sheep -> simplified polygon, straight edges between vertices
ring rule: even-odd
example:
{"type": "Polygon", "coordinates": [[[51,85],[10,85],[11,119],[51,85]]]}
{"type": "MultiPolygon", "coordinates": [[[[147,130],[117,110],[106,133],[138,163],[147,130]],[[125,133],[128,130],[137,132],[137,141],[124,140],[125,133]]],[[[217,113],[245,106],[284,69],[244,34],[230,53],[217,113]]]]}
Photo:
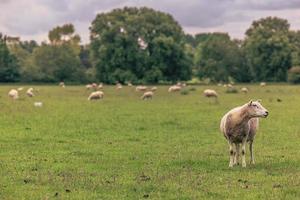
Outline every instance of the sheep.
{"type": "Polygon", "coordinates": [[[41,102],[34,102],[34,106],[37,107],[42,107],[43,105],[43,103],[41,102]]]}
{"type": "Polygon", "coordinates": [[[33,97],[34,96],[33,89],[34,88],[29,88],[26,93],[28,95],[26,96],[33,97]]]}
{"type": "Polygon", "coordinates": [[[20,87],[16,90],[21,91],[25,88],[21,87],[20,87]]]}
{"type": "Polygon", "coordinates": [[[153,92],[157,90],[157,87],[153,87],[149,90],[152,91],[153,91],[153,92]]]}
{"type": "Polygon", "coordinates": [[[266,118],[269,114],[267,110],[261,105],[259,100],[257,101],[251,101],[241,106],[235,108],[226,113],[222,118],[220,124],[220,129],[224,136],[228,142],[229,146],[230,159],[229,166],[231,169],[234,165],[239,164],[240,146],[241,144],[242,152],[242,167],[246,167],[246,161],[245,157],[246,147],[246,143],[249,142],[250,158],[250,163],[254,165],[253,147],[253,143],[256,132],[258,128],[259,122],[259,118],[266,118]]]}
{"type": "Polygon", "coordinates": [[[121,83],[117,83],[116,85],[116,89],[119,90],[123,88],[121,83]]]}
{"type": "Polygon", "coordinates": [[[216,103],[218,100],[218,95],[216,91],[211,89],[206,89],[205,91],[204,89],[203,95],[208,98],[215,98],[216,103]]]}
{"type": "Polygon", "coordinates": [[[152,91],[148,91],[144,93],[141,98],[142,100],[151,99],[152,99],[152,98],[154,94],[152,91]]]}
{"type": "Polygon", "coordinates": [[[242,89],[241,87],[241,92],[245,93],[245,94],[249,92],[248,88],[244,87],[242,89]]]}
{"type": "Polygon", "coordinates": [[[98,86],[96,83],[93,83],[91,84],[92,88],[96,89],[98,86]]]}
{"type": "Polygon", "coordinates": [[[146,91],[147,89],[147,87],[145,86],[139,85],[141,86],[137,86],[136,89],[136,91],[146,91]]]}
{"type": "Polygon", "coordinates": [[[98,85],[98,89],[103,89],[103,83],[101,83],[98,85]]]}
{"type": "Polygon", "coordinates": [[[206,89],[206,91],[205,89],[203,93],[205,97],[212,98],[210,97],[217,98],[218,96],[218,95],[216,91],[211,89],[206,89]]]}
{"type": "Polygon", "coordinates": [[[96,91],[94,92],[93,92],[89,95],[88,100],[94,100],[103,99],[104,97],[104,93],[101,91],[96,91]]]}
{"type": "Polygon", "coordinates": [[[130,81],[129,83],[128,81],[127,86],[132,87],[133,85],[130,81]]]}
{"type": "Polygon", "coordinates": [[[168,92],[176,92],[181,90],[181,86],[175,85],[171,86],[168,90],[168,92]]]}
{"type": "Polygon", "coordinates": [[[94,87],[90,84],[88,84],[85,86],[87,90],[92,89],[94,87]]]}
{"type": "Polygon", "coordinates": [[[12,98],[14,100],[18,99],[19,97],[18,91],[14,89],[11,89],[8,94],[8,96],[12,98]]]}
{"type": "Polygon", "coordinates": [[[60,82],[59,85],[60,86],[63,88],[65,88],[65,83],[64,82],[60,82]]]}
{"type": "Polygon", "coordinates": [[[266,82],[261,82],[260,85],[261,87],[265,87],[266,86],[266,82]]]}

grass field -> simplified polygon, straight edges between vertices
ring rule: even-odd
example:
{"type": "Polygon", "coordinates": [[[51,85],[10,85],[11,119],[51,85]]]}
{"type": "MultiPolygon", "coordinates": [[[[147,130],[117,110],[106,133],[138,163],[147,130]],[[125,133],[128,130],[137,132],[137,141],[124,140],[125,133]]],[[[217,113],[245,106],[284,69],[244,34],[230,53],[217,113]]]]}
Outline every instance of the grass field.
{"type": "MultiPolygon", "coordinates": [[[[82,86],[68,86],[64,89],[57,86],[36,86],[39,90],[37,96],[31,99],[22,94],[18,101],[13,101],[6,96],[9,89],[17,86],[0,86],[0,199],[154,199],[300,199],[300,86],[272,85],[264,87],[251,85],[249,94],[226,94],[223,87],[212,86],[208,88],[216,89],[220,96],[219,104],[212,103],[202,96],[202,91],[209,86],[195,86],[196,90],[184,95],[177,93],[168,94],[166,86],[159,86],[154,98],[148,102],[139,100],[141,94],[128,87],[118,91],[113,87],[104,87],[105,97],[103,101],[87,102],[88,91],[82,86]],[[229,156],[227,142],[219,131],[219,122],[224,113],[232,108],[257,98],[262,99],[262,105],[270,111],[269,118],[261,120],[260,130],[256,138],[254,146],[256,165],[243,168],[239,166],[229,169],[228,164],[229,156]],[[42,101],[45,106],[38,108],[33,106],[34,101],[42,101]],[[278,97],[283,102],[277,102],[278,97]]],[[[249,163],[249,155],[247,151],[247,163],[249,163]]]]}

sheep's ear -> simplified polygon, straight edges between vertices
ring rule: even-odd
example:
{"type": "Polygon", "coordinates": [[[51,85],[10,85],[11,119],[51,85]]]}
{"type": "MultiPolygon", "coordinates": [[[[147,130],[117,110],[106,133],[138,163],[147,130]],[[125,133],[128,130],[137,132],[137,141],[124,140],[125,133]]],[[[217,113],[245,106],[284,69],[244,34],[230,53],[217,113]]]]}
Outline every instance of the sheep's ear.
{"type": "Polygon", "coordinates": [[[248,106],[251,106],[253,101],[254,100],[250,100],[250,103],[249,101],[248,106]]]}

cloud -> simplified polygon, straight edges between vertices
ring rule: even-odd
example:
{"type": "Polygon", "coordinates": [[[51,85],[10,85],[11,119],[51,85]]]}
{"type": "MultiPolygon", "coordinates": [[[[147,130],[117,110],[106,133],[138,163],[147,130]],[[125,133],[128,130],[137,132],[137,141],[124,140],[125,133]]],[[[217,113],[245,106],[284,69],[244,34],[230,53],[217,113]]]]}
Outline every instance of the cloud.
{"type": "Polygon", "coordinates": [[[261,17],[265,17],[270,15],[277,16],[288,19],[294,28],[300,28],[300,24],[295,16],[299,17],[300,4],[300,0],[246,0],[184,0],[186,1],[178,0],[0,0],[1,11],[0,14],[0,30],[10,35],[19,35],[23,38],[27,38],[36,39],[40,41],[46,39],[47,32],[56,26],[66,23],[73,23],[78,33],[80,33],[85,43],[88,42],[89,34],[88,28],[98,12],[106,12],[112,9],[127,6],[146,6],[172,14],[177,21],[183,26],[186,31],[193,33],[200,31],[226,31],[235,37],[242,37],[247,27],[249,27],[252,21],[261,17]]]}

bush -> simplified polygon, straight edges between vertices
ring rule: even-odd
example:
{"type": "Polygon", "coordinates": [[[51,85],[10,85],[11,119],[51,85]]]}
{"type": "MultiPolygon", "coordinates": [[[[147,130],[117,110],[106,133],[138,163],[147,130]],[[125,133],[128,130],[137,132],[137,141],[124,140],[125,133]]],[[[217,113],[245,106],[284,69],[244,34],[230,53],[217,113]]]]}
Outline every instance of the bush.
{"type": "Polygon", "coordinates": [[[295,84],[296,84],[300,83],[300,66],[295,66],[297,67],[293,67],[289,70],[288,71],[288,82],[295,84]]]}
{"type": "Polygon", "coordinates": [[[238,90],[236,88],[232,87],[228,87],[225,92],[228,93],[238,93],[238,90]]]}
{"type": "Polygon", "coordinates": [[[196,88],[194,87],[192,87],[188,90],[192,91],[196,91],[196,88]]]}
{"type": "Polygon", "coordinates": [[[188,95],[189,94],[189,90],[185,89],[184,89],[182,90],[181,91],[181,95],[188,95]]]}

